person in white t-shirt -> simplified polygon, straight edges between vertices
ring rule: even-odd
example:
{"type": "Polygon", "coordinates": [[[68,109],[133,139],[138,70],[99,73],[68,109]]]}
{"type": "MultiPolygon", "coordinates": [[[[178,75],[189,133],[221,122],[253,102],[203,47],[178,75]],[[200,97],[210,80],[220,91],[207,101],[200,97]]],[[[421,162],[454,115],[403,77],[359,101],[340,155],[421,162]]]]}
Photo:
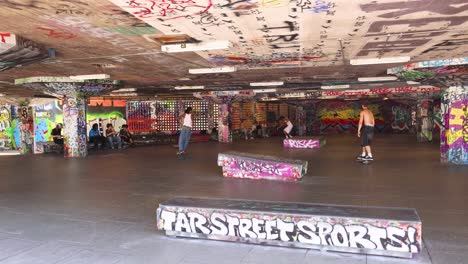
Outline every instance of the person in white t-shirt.
{"type": "Polygon", "coordinates": [[[179,121],[181,125],[181,129],[179,137],[179,151],[176,153],[179,155],[185,153],[187,147],[190,140],[191,135],[191,131],[193,124],[193,120],[192,107],[187,107],[183,114],[182,113],[179,117],[179,121]]]}

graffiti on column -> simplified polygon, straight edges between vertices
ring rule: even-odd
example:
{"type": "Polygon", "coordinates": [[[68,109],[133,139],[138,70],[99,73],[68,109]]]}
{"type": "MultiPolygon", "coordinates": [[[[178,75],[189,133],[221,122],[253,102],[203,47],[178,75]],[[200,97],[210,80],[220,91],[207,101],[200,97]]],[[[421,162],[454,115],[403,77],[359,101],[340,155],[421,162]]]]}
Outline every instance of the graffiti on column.
{"type": "Polygon", "coordinates": [[[443,95],[441,103],[441,110],[443,121],[445,125],[443,130],[441,130],[441,154],[442,162],[447,162],[457,164],[468,164],[468,95],[467,88],[459,87],[450,87],[444,95],[443,95]]]}
{"type": "Polygon", "coordinates": [[[87,148],[86,125],[86,99],[74,97],[75,98],[66,97],[64,100],[63,110],[64,126],[63,130],[64,140],[64,145],[65,157],[83,157],[87,155],[87,148]]]}
{"type": "Polygon", "coordinates": [[[434,126],[433,117],[433,101],[428,99],[418,101],[417,112],[417,138],[418,142],[431,142],[433,139],[433,130],[434,126]]]}
{"type": "Polygon", "coordinates": [[[14,137],[13,132],[17,124],[17,120],[12,118],[11,111],[12,107],[9,105],[0,105],[0,151],[3,150],[9,150],[16,149],[16,146],[14,137]]]}
{"type": "Polygon", "coordinates": [[[19,135],[19,145],[17,141],[17,146],[20,151],[24,154],[31,153],[33,149],[34,139],[34,123],[33,118],[32,107],[26,106],[19,106],[17,112],[18,110],[18,115],[19,119],[18,123],[17,132],[19,135]]]}
{"type": "Polygon", "coordinates": [[[256,212],[252,213],[200,208],[194,209],[189,209],[173,207],[158,208],[158,228],[162,230],[218,236],[219,239],[237,241],[241,238],[250,239],[260,239],[264,244],[269,241],[294,242],[312,245],[344,247],[390,251],[417,253],[421,252],[421,224],[388,220],[368,219],[360,219],[319,216],[293,215],[282,215],[256,212]]]}
{"type": "Polygon", "coordinates": [[[228,143],[232,141],[231,134],[230,136],[229,119],[229,115],[230,109],[229,104],[219,104],[218,119],[218,138],[219,142],[221,142],[228,143]]]}

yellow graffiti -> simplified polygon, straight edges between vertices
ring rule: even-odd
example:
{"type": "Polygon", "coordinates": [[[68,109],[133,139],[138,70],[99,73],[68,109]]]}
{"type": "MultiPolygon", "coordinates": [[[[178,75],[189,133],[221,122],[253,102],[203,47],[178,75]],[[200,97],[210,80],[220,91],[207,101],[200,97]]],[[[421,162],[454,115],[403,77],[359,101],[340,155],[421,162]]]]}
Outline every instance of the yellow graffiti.
{"type": "Polygon", "coordinates": [[[450,126],[456,125],[461,126],[463,125],[463,121],[465,114],[463,110],[464,109],[460,109],[452,108],[450,111],[450,115],[453,116],[451,115],[455,116],[450,120],[450,126]]]}
{"type": "Polygon", "coordinates": [[[276,8],[288,6],[290,1],[288,0],[262,0],[261,3],[262,6],[266,8],[276,8]]]}
{"type": "Polygon", "coordinates": [[[463,131],[461,130],[459,130],[455,132],[453,132],[449,130],[447,130],[446,133],[447,144],[450,146],[458,140],[462,138],[463,138],[463,131]]]}

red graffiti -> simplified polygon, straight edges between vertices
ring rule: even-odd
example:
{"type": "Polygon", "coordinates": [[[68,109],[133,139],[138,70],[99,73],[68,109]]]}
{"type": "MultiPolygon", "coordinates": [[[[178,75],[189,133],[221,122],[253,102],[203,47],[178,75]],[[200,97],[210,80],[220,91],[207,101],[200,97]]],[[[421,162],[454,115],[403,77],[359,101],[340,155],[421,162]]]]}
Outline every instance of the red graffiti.
{"type": "Polygon", "coordinates": [[[0,33],[1,42],[6,43],[6,41],[5,37],[9,37],[12,35],[9,33],[0,33]]]}
{"type": "Polygon", "coordinates": [[[61,39],[72,39],[76,37],[77,35],[67,32],[63,32],[57,31],[53,29],[41,27],[37,27],[37,29],[47,31],[47,36],[54,38],[61,39]]]}
{"type": "Polygon", "coordinates": [[[171,20],[184,17],[189,17],[193,15],[200,15],[208,11],[212,6],[212,0],[198,0],[197,2],[193,0],[130,0],[128,8],[133,8],[138,10],[132,13],[141,18],[146,18],[156,16],[162,21],[171,20]],[[199,3],[203,1],[207,3],[199,3]]]}

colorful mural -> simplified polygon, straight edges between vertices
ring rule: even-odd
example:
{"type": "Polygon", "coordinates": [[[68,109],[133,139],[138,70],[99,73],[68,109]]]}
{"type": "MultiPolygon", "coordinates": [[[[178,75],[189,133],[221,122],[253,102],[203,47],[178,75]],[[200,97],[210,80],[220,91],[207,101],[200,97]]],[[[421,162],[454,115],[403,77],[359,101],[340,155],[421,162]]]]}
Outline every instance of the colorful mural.
{"type": "Polygon", "coordinates": [[[433,138],[434,123],[433,116],[433,100],[427,99],[418,101],[417,110],[417,138],[418,142],[432,142],[433,138]]]}

